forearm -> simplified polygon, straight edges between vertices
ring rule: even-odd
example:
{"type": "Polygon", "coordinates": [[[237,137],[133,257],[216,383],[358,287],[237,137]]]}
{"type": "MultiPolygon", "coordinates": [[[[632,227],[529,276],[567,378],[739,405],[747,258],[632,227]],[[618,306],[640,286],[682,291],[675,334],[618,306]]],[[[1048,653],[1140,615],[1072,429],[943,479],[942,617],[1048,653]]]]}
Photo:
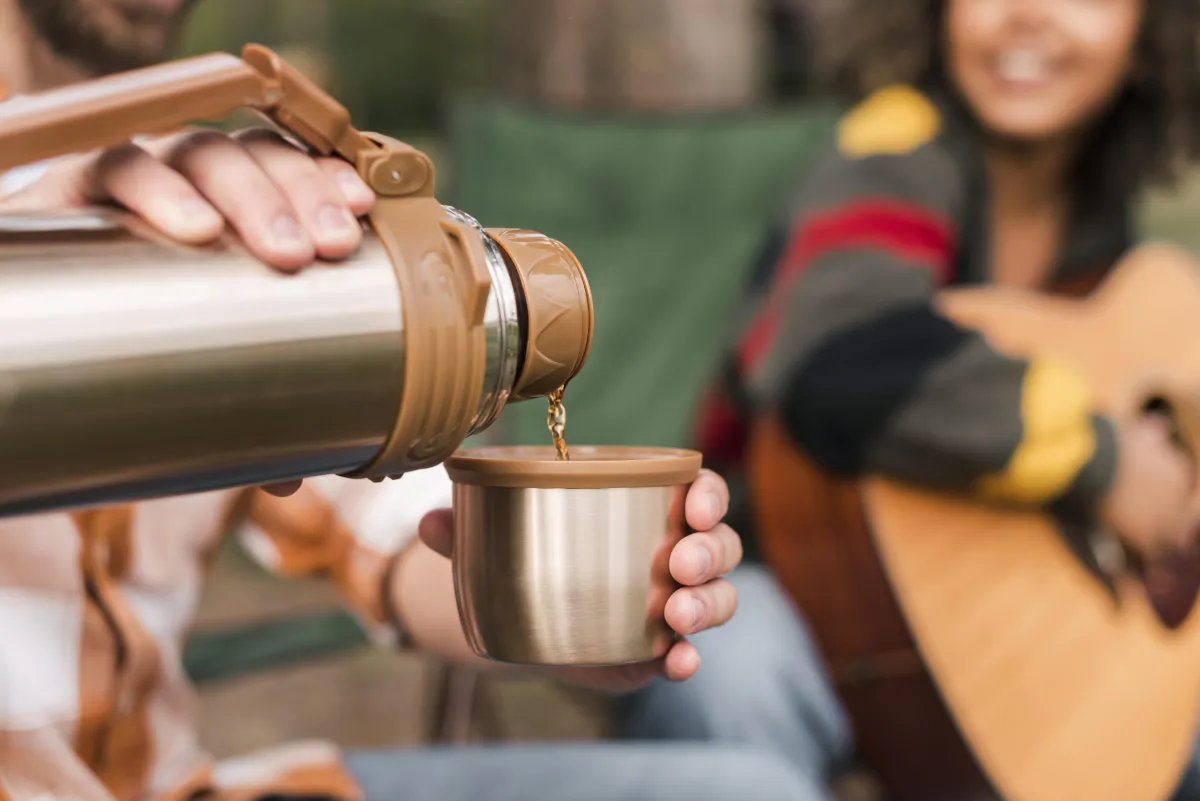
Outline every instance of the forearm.
{"type": "Polygon", "coordinates": [[[1115,455],[1111,425],[1094,413],[1089,389],[1068,366],[1052,362],[1009,358],[994,351],[980,334],[960,328],[921,304],[861,324],[824,340],[791,376],[780,400],[783,422],[805,449],[828,468],[851,474],[874,473],[942,490],[964,492],[986,500],[1030,506],[1053,506],[1061,502],[1074,509],[1094,506],[1111,478],[1115,455]]]}
{"type": "Polygon", "coordinates": [[[489,670],[513,670],[517,669],[476,656],[467,642],[458,614],[450,560],[435,552],[417,540],[404,551],[391,575],[389,592],[397,620],[417,650],[451,661],[489,670]]]}

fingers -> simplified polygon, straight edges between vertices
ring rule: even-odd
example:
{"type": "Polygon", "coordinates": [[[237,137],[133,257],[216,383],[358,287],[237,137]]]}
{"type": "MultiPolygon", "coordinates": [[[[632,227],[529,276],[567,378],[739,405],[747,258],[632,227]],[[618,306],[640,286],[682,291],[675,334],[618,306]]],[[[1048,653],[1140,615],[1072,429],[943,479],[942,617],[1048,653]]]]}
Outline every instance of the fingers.
{"type": "Polygon", "coordinates": [[[1165,439],[1169,436],[1171,429],[1170,419],[1168,415],[1165,411],[1152,410],[1142,415],[1136,420],[1135,425],[1145,430],[1147,434],[1165,439]]]}
{"type": "Polygon", "coordinates": [[[224,222],[220,215],[185,178],[135,144],[125,145],[91,154],[63,159],[47,169],[41,178],[22,191],[4,200],[0,208],[16,212],[57,208],[72,208],[96,204],[115,203],[125,207],[165,235],[184,244],[198,245],[213,239],[223,230],[224,222]]]}
{"type": "Polygon", "coordinates": [[[376,198],[374,193],[346,161],[336,158],[318,158],[315,163],[327,176],[333,180],[355,216],[361,217],[371,210],[376,198]]]}
{"type": "Polygon", "coordinates": [[[1189,499],[1185,504],[1184,509],[1172,532],[1172,536],[1168,544],[1170,549],[1176,551],[1188,551],[1194,548],[1200,535],[1200,499],[1189,499]]]}
{"type": "Polygon", "coordinates": [[[327,259],[340,259],[349,255],[361,244],[362,228],[341,187],[354,178],[361,186],[353,192],[360,209],[363,204],[362,192],[370,192],[358,179],[348,164],[343,163],[344,172],[334,172],[331,167],[322,167],[312,158],[288,143],[276,133],[268,129],[253,129],[236,134],[235,138],[277,187],[291,207],[312,243],[318,256],[327,259]]]}
{"type": "Polygon", "coordinates": [[[685,503],[686,522],[694,531],[707,531],[718,525],[728,511],[729,493],[727,485],[721,477],[705,468],[689,488],[685,503]]]}
{"type": "Polygon", "coordinates": [[[743,546],[739,536],[726,524],[719,524],[711,531],[693,533],[683,538],[672,551],[669,563],[672,578],[684,586],[697,586],[730,572],[740,563],[743,557],[743,546]]]}
{"type": "Polygon", "coordinates": [[[252,254],[274,267],[291,271],[306,265],[315,258],[340,259],[350,255],[362,241],[362,228],[356,217],[371,209],[375,196],[347,163],[335,158],[314,159],[268,129],[252,129],[231,137],[217,131],[194,131],[159,140],[146,148],[176,169],[231,224],[252,254]]]}
{"type": "Polygon", "coordinates": [[[268,129],[254,129],[232,137],[214,130],[185,132],[138,145],[129,144],[58,163],[26,191],[5,200],[4,208],[15,211],[113,202],[125,207],[171,238],[186,244],[200,244],[216,238],[225,228],[226,219],[253,255],[270,265],[288,271],[303,267],[315,258],[340,259],[352,254],[362,241],[363,229],[357,218],[370,210],[376,197],[348,163],[336,158],[313,158],[268,129]]]}
{"type": "Polygon", "coordinates": [[[295,270],[311,262],[315,255],[315,247],[287,198],[245,148],[224,134],[214,131],[200,131],[169,138],[156,145],[163,159],[177,170],[228,220],[251,253],[271,266],[286,270],[295,270]]]}
{"type": "Polygon", "coordinates": [[[698,670],[700,666],[700,655],[693,645],[683,640],[675,644],[663,660],[662,673],[667,679],[674,681],[685,681],[693,676],[698,670]]]}
{"type": "Polygon", "coordinates": [[[716,579],[700,587],[691,587],[678,590],[668,599],[664,612],[665,621],[673,630],[682,635],[692,634],[722,625],[732,617],[737,607],[737,589],[725,579],[716,579]]]}
{"type": "Polygon", "coordinates": [[[158,160],[136,144],[128,144],[99,153],[95,159],[87,194],[93,202],[115,202],[125,207],[167,236],[186,244],[198,244],[214,240],[224,228],[224,221],[220,215],[183,176],[158,160]]]}
{"type": "Polygon", "coordinates": [[[453,516],[451,508],[433,510],[426,514],[420,522],[418,530],[419,537],[426,546],[445,557],[450,559],[453,549],[453,516]]]}

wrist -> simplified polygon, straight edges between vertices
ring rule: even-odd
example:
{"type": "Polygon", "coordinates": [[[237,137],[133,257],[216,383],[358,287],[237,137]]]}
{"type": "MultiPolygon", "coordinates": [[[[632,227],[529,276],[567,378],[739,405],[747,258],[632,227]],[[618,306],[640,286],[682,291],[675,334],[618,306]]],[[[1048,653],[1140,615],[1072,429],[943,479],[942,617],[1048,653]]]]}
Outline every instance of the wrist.
{"type": "Polygon", "coordinates": [[[400,611],[400,595],[396,588],[400,564],[405,554],[410,549],[406,548],[395,553],[389,558],[381,575],[379,588],[380,606],[383,619],[395,636],[393,646],[399,650],[408,650],[414,646],[407,626],[400,611]]]}
{"type": "Polygon", "coordinates": [[[388,588],[388,604],[396,626],[403,631],[409,648],[445,660],[480,667],[500,666],[475,656],[467,641],[459,616],[450,560],[429,548],[418,539],[396,558],[388,588]]]}

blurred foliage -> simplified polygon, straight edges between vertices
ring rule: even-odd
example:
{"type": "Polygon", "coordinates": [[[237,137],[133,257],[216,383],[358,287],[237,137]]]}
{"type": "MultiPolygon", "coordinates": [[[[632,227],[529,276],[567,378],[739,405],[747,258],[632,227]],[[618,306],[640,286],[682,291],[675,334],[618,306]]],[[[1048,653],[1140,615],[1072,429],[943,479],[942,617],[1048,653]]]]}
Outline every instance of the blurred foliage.
{"type": "Polygon", "coordinates": [[[437,132],[442,128],[442,107],[453,93],[476,86],[488,68],[487,12],[495,0],[201,0],[188,23],[182,55],[190,55],[218,50],[237,52],[244,43],[255,42],[277,49],[349,107],[358,127],[404,136],[437,132]]]}

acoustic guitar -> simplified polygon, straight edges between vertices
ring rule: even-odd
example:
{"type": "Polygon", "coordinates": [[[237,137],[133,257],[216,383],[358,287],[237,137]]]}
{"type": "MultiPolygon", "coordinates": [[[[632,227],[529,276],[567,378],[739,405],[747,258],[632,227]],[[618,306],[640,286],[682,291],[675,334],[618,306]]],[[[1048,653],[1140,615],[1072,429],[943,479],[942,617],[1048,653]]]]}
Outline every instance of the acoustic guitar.
{"type": "MultiPolygon", "coordinates": [[[[747,444],[746,467],[759,546],[813,629],[856,731],[859,751],[895,801],[968,801],[995,797],[1022,801],[1165,801],[1174,790],[1193,749],[1200,719],[1200,614],[1193,614],[1200,560],[1184,554],[1172,564],[1121,567],[1115,538],[1102,532],[1065,532],[1044,514],[992,507],[872,476],[854,483],[830,478],[793,446],[775,420],[756,421],[747,444]]],[[[1002,353],[1046,355],[1072,365],[1089,379],[1103,412],[1119,420],[1154,407],[1177,422],[1182,444],[1194,455],[1200,446],[1200,272],[1189,255],[1154,244],[1133,252],[1085,299],[991,288],[947,290],[936,302],[948,317],[983,332],[1002,353]]]]}

